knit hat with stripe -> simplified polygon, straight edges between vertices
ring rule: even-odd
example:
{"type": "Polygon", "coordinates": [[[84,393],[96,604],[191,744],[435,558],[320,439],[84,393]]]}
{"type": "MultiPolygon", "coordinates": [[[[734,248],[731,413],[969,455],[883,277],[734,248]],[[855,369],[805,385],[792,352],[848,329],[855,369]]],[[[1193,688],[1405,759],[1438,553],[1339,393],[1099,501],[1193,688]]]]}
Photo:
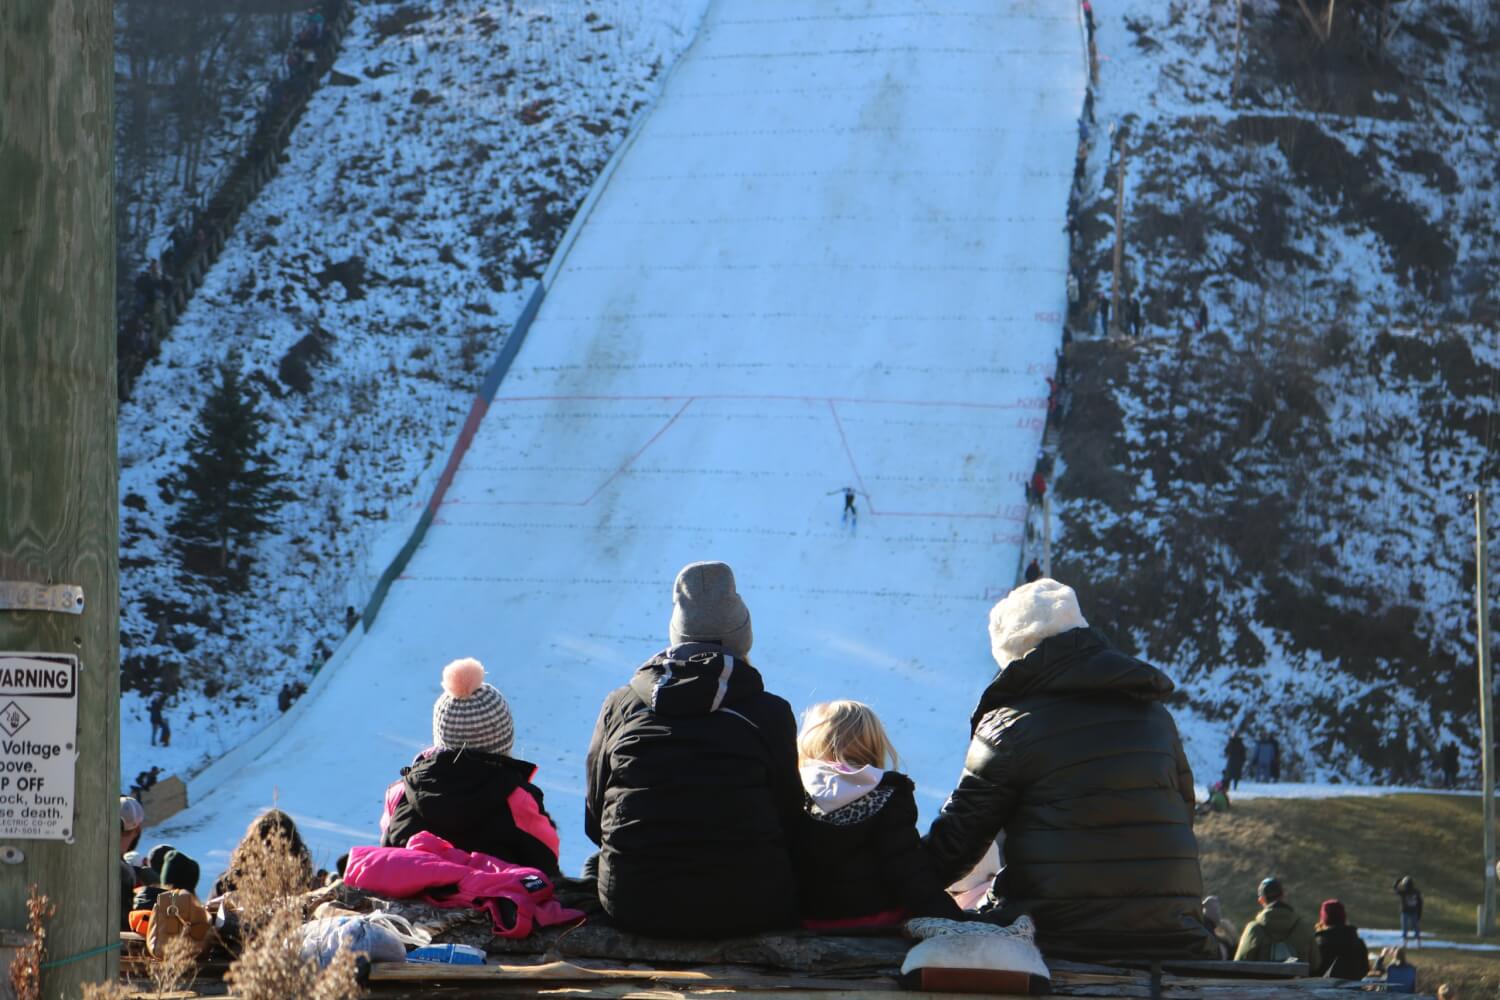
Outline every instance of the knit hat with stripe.
{"type": "Polygon", "coordinates": [[[443,669],[443,691],[434,704],[432,726],[433,743],[437,748],[468,749],[507,755],[512,750],[514,736],[513,721],[508,705],[499,691],[484,681],[485,669],[476,659],[464,658],[452,662],[443,669]]]}

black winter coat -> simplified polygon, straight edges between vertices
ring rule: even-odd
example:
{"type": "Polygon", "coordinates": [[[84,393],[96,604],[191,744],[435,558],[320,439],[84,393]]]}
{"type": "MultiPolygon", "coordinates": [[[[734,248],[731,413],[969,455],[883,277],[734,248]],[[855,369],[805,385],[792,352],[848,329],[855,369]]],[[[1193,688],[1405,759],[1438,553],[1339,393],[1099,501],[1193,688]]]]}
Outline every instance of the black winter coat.
{"type": "Polygon", "coordinates": [[[814,812],[807,797],[796,860],[803,917],[815,920],[835,920],[870,916],[903,908],[909,916],[961,918],[961,910],[946,892],[923,849],[916,829],[917,817],[913,782],[903,774],[888,771],[873,790],[851,803],[828,813],[814,812]]]}
{"type": "Polygon", "coordinates": [[[680,937],[720,937],[796,925],[798,908],[790,845],[800,820],[803,793],[797,768],[796,722],[787,701],[765,692],[760,674],[749,663],[725,653],[717,643],[687,643],[662,652],[640,667],[629,684],[605,698],[587,756],[586,834],[601,847],[597,858],[599,902],[619,926],[640,933],[680,937]]]}
{"type": "Polygon", "coordinates": [[[529,762],[494,753],[443,748],[401,770],[406,789],[382,838],[382,846],[404,847],[411,836],[425,830],[437,835],[464,851],[481,852],[514,864],[537,868],[552,877],[559,873],[557,853],[525,827],[542,822],[556,830],[544,807],[542,791],[530,782],[537,768],[529,762]],[[518,791],[532,799],[539,817],[529,816],[531,805],[511,798],[518,791]],[[514,810],[518,806],[525,811],[519,818],[514,810]]]}
{"type": "Polygon", "coordinates": [[[1005,867],[992,892],[1005,903],[996,917],[1004,922],[1028,912],[1036,923],[1039,943],[1046,952],[1084,957],[1213,955],[1212,940],[1199,918],[1202,881],[1193,826],[1194,782],[1174,722],[1161,702],[1174,686],[1159,669],[1113,650],[1091,629],[1075,629],[1044,640],[1036,650],[1002,669],[984,693],[971,719],[972,737],[963,775],[924,840],[941,881],[950,882],[969,872],[1001,829],[1005,831],[1005,867]]]}
{"type": "Polygon", "coordinates": [[[1369,963],[1367,946],[1360,937],[1357,928],[1345,925],[1319,927],[1315,932],[1310,958],[1312,977],[1321,977],[1326,974],[1332,978],[1347,980],[1360,980],[1369,972],[1369,963]]]}

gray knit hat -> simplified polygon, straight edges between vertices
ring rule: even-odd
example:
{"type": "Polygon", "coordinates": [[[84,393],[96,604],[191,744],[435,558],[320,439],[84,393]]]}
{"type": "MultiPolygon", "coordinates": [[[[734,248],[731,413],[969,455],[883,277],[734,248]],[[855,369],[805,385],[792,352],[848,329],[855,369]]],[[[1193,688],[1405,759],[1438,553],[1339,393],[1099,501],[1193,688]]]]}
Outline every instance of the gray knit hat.
{"type": "Polygon", "coordinates": [[[484,681],[484,668],[476,659],[465,658],[451,662],[444,668],[442,682],[444,693],[438,697],[433,707],[432,728],[433,745],[439,748],[468,749],[507,755],[512,750],[514,733],[512,716],[505,700],[498,690],[484,681]]]}
{"type": "Polygon", "coordinates": [[[737,591],[732,569],[726,563],[709,561],[690,564],[680,571],[674,584],[672,614],[669,627],[669,640],[672,645],[696,641],[721,643],[729,653],[746,658],[752,645],[753,637],[749,611],[737,591]]]}

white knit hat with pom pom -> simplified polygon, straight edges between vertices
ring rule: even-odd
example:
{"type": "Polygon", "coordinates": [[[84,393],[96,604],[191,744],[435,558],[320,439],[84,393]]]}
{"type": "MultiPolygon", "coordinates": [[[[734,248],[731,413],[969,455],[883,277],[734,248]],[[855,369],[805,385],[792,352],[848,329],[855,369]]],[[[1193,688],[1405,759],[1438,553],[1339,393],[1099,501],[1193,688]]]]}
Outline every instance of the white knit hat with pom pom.
{"type": "Polygon", "coordinates": [[[513,721],[508,705],[499,691],[484,680],[485,672],[481,663],[471,657],[452,661],[444,668],[442,678],[443,693],[434,704],[432,722],[433,743],[437,748],[468,749],[507,755],[512,750],[514,736],[513,721]]]}

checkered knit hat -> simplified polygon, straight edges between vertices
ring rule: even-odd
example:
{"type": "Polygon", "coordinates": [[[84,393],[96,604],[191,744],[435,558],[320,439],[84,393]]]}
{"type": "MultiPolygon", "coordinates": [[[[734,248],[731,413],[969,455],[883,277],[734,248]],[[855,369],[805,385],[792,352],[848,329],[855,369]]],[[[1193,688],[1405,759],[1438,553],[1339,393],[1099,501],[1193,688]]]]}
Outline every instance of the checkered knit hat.
{"type": "Polygon", "coordinates": [[[464,658],[452,662],[444,668],[442,682],[444,692],[434,703],[432,727],[433,744],[438,748],[469,749],[508,755],[512,749],[514,733],[512,717],[506,701],[498,690],[484,681],[484,668],[476,659],[464,658]]]}

